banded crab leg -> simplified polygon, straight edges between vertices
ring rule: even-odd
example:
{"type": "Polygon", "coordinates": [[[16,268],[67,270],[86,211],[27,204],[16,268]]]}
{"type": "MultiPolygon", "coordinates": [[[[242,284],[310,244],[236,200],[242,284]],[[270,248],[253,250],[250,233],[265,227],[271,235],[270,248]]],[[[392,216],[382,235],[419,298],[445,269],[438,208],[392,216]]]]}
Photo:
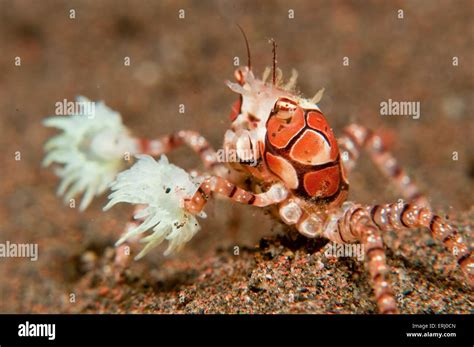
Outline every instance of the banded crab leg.
{"type": "Polygon", "coordinates": [[[159,156],[167,153],[183,145],[189,146],[193,151],[199,155],[206,169],[220,175],[227,171],[224,163],[219,162],[216,152],[205,138],[197,132],[189,130],[183,130],[172,134],[166,135],[160,138],[151,140],[149,139],[136,139],[138,151],[143,154],[148,154],[154,156],[159,156]]]}
{"type": "Polygon", "coordinates": [[[390,269],[386,261],[386,257],[383,240],[380,229],[374,224],[368,211],[362,208],[349,209],[338,221],[337,228],[340,234],[341,238],[347,242],[353,242],[357,240],[361,243],[364,249],[366,260],[365,264],[369,274],[371,285],[373,289],[379,312],[383,314],[398,313],[398,310],[394,293],[392,289],[389,277],[390,269]]]}
{"type": "Polygon", "coordinates": [[[474,289],[474,258],[469,247],[457,230],[450,225],[447,221],[432,212],[429,208],[411,204],[387,204],[363,207],[354,205],[347,209],[332,227],[325,227],[324,236],[335,242],[348,243],[359,241],[364,245],[366,254],[368,258],[368,268],[380,312],[385,313],[396,312],[394,305],[394,299],[387,276],[388,271],[383,246],[382,233],[389,230],[399,231],[405,229],[411,229],[425,227],[429,229],[434,239],[441,241],[456,260],[465,276],[468,285],[474,289]]]}
{"type": "Polygon", "coordinates": [[[393,182],[404,198],[411,202],[415,203],[422,206],[429,206],[428,200],[419,190],[410,178],[405,170],[400,166],[395,158],[390,152],[386,150],[383,141],[381,137],[370,130],[362,126],[356,124],[352,124],[344,129],[344,135],[338,139],[339,146],[343,155],[345,168],[349,173],[355,166],[356,162],[359,157],[361,149],[365,149],[369,154],[372,160],[386,178],[393,182]]]}
{"type": "Polygon", "coordinates": [[[386,259],[382,234],[389,230],[397,231],[424,227],[429,229],[433,238],[442,242],[449,252],[453,255],[465,276],[468,285],[474,289],[474,258],[471,250],[457,230],[441,217],[433,213],[429,208],[411,204],[391,204],[367,206],[361,206],[348,202],[343,205],[342,210],[331,211],[327,214],[308,213],[303,210],[297,201],[289,199],[279,203],[279,211],[281,218],[286,224],[295,226],[299,232],[310,238],[323,237],[338,243],[350,243],[359,242],[364,246],[367,262],[366,264],[379,309],[380,313],[396,313],[397,309],[394,296],[388,276],[389,270],[386,259]]]}
{"type": "Polygon", "coordinates": [[[435,214],[428,207],[421,207],[414,204],[386,204],[370,206],[366,208],[372,219],[379,229],[383,231],[393,230],[398,231],[405,229],[410,229],[423,227],[429,229],[433,238],[442,242],[445,247],[452,255],[463,272],[469,286],[474,290],[474,257],[469,246],[457,229],[452,226],[443,218],[435,214]]]}
{"type": "Polygon", "coordinates": [[[211,176],[206,178],[200,185],[193,197],[185,202],[185,208],[192,213],[200,213],[211,196],[214,193],[230,198],[232,201],[240,203],[259,207],[263,207],[278,203],[286,199],[288,195],[288,192],[284,186],[278,183],[274,184],[265,192],[257,194],[248,191],[238,187],[230,181],[218,176],[211,176]]]}
{"type": "Polygon", "coordinates": [[[281,218],[286,224],[295,226],[300,233],[309,238],[324,237],[334,242],[341,243],[350,243],[359,242],[364,246],[365,256],[367,260],[366,266],[370,275],[371,284],[373,288],[380,313],[398,313],[395,297],[388,278],[389,270],[386,259],[383,241],[379,228],[374,224],[369,213],[366,209],[360,208],[354,209],[350,203],[346,204],[345,212],[334,212],[327,215],[323,213],[319,214],[312,214],[305,211],[301,208],[296,200],[289,199],[279,204],[279,213],[281,218]]]}

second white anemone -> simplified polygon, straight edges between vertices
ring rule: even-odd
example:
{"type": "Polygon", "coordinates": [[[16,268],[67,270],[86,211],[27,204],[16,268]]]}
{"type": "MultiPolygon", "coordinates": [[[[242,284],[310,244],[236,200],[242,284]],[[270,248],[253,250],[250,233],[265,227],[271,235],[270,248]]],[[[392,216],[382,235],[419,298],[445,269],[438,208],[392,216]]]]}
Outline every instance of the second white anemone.
{"type": "Polygon", "coordinates": [[[105,211],[120,202],[135,204],[146,206],[134,215],[134,219],[143,221],[139,226],[128,231],[117,243],[118,245],[133,237],[152,229],[152,233],[141,239],[140,242],[148,243],[135,259],[141,258],[153,248],[162,243],[165,239],[169,241],[169,245],[164,254],[167,255],[180,249],[200,230],[200,226],[195,216],[187,211],[184,207],[184,200],[192,197],[199,187],[200,180],[193,178],[184,170],[168,162],[167,156],[162,155],[159,161],[147,155],[137,155],[137,162],[129,169],[118,174],[116,179],[111,185],[112,192],[109,197],[110,201],[104,208],[105,211]]]}
{"type": "Polygon", "coordinates": [[[64,195],[65,203],[77,194],[84,193],[80,206],[80,210],[84,210],[90,203],[94,197],[103,193],[115,178],[117,173],[123,169],[126,164],[124,158],[127,153],[132,154],[136,151],[134,142],[127,129],[123,124],[120,114],[107,107],[103,102],[92,102],[84,97],[78,97],[76,102],[82,105],[89,104],[93,106],[94,113],[87,116],[81,113],[77,114],[58,116],[48,118],[42,123],[46,126],[58,128],[64,131],[49,140],[44,147],[47,153],[42,165],[47,166],[54,162],[63,165],[55,172],[62,180],[57,191],[58,195],[64,195]]]}

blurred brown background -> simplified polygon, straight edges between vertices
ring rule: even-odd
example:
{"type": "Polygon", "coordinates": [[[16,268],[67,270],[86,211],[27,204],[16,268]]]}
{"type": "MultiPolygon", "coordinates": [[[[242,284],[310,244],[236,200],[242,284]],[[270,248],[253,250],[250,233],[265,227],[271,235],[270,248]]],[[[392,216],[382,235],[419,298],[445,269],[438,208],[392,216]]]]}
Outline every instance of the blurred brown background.
{"type": "MultiPolygon", "coordinates": [[[[228,124],[229,109],[236,97],[223,83],[234,75],[233,57],[239,56],[244,63],[246,59],[245,45],[236,24],[243,26],[249,39],[254,69],[258,75],[271,63],[271,47],[267,41],[273,37],[278,45],[278,65],[288,78],[292,67],[299,71],[299,90],[309,98],[322,87],[327,88],[320,106],[338,135],[345,125],[355,121],[382,132],[391,143],[393,152],[431,198],[435,208],[449,214],[471,209],[474,184],[473,127],[474,48],[473,1],[236,1],[137,1],[12,1],[0,0],[0,241],[39,243],[40,259],[35,264],[26,259],[0,259],[0,312],[58,312],[77,275],[75,260],[87,250],[99,250],[112,245],[119,235],[131,209],[124,205],[103,214],[104,197],[95,200],[84,214],[67,207],[54,195],[58,182],[51,169],[42,169],[43,144],[54,132],[40,125],[42,119],[54,113],[55,102],[83,95],[93,100],[100,99],[122,114],[125,123],[135,134],[151,138],[184,128],[198,130],[218,149],[228,124]],[[379,103],[388,99],[421,102],[421,119],[379,116],[379,103]],[[178,104],[186,104],[186,114],[178,114],[178,104]],[[350,66],[342,66],[344,56],[350,57],[350,66]],[[459,57],[459,66],[452,66],[452,56],[459,57]],[[459,152],[459,161],[452,161],[453,150],[459,152]],[[185,19],[178,19],[179,9],[185,9],[185,19]],[[14,161],[15,151],[21,151],[21,161],[14,161]],[[16,56],[21,57],[21,67],[13,65],[16,56]],[[124,66],[124,57],[131,57],[131,66],[124,66]],[[404,19],[397,19],[399,8],[404,10],[404,19]],[[294,11],[294,19],[288,19],[289,9],[294,11]],[[75,10],[75,19],[69,18],[71,8],[75,10]]],[[[263,235],[272,234],[272,223],[261,211],[243,206],[240,227],[230,226],[230,204],[220,201],[207,207],[209,218],[202,223],[203,228],[180,257],[204,256],[218,248],[236,245],[253,245],[263,235]]],[[[351,177],[351,199],[366,203],[392,201],[398,197],[365,156],[351,177]]],[[[200,161],[185,148],[169,156],[173,162],[188,168],[198,165],[200,161]]],[[[141,263],[156,268],[161,262],[160,252],[155,252],[141,263]]]]}

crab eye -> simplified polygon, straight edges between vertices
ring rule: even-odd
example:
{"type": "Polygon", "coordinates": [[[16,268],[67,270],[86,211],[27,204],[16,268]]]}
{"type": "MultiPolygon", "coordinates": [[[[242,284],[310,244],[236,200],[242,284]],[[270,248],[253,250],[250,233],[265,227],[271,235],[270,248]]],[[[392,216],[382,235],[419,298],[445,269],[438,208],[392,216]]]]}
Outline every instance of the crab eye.
{"type": "Polygon", "coordinates": [[[297,105],[294,101],[284,98],[286,99],[279,99],[275,104],[273,112],[278,118],[285,120],[292,118],[298,106],[297,105]]]}

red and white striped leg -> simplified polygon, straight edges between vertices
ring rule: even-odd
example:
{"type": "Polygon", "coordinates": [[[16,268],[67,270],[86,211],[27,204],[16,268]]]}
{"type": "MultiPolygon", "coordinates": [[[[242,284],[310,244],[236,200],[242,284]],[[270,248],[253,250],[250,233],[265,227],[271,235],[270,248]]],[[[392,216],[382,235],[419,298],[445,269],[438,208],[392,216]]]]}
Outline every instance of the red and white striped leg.
{"type": "Polygon", "coordinates": [[[333,219],[329,218],[324,228],[324,235],[333,242],[344,243],[352,243],[358,241],[363,245],[366,261],[366,266],[370,276],[370,280],[374,293],[379,311],[384,314],[391,313],[398,313],[395,296],[390,284],[389,275],[390,269],[386,262],[386,256],[381,231],[373,222],[370,214],[367,209],[356,205],[346,204],[349,206],[342,215],[335,215],[333,219]]]}
{"type": "Polygon", "coordinates": [[[391,312],[392,302],[388,288],[388,281],[385,274],[386,270],[385,258],[383,254],[381,232],[393,230],[411,229],[425,227],[430,230],[433,238],[440,240],[454,257],[465,276],[467,282],[470,287],[474,289],[474,258],[470,248],[458,231],[442,218],[436,215],[428,208],[413,204],[390,204],[362,207],[348,203],[345,212],[337,219],[337,223],[327,222],[324,226],[324,236],[335,242],[348,243],[359,241],[366,247],[365,251],[368,258],[368,263],[378,304],[381,312],[391,312]]]}
{"type": "Polygon", "coordinates": [[[201,184],[197,191],[191,199],[185,201],[185,208],[192,213],[197,213],[201,212],[210,197],[214,193],[227,197],[236,202],[244,204],[262,207],[268,206],[282,201],[287,198],[288,192],[284,186],[280,184],[275,184],[272,186],[265,192],[257,194],[247,191],[237,186],[224,178],[217,176],[212,176],[206,178],[201,184]]]}
{"type": "Polygon", "coordinates": [[[352,124],[344,129],[344,135],[338,141],[342,155],[344,165],[348,172],[353,169],[360,154],[362,148],[366,150],[375,164],[382,173],[386,177],[393,182],[404,198],[411,202],[415,203],[422,206],[429,206],[428,200],[419,190],[402,167],[401,168],[393,155],[385,149],[382,138],[370,130],[360,125],[352,124]]]}
{"type": "Polygon", "coordinates": [[[367,261],[366,264],[370,276],[371,284],[373,288],[380,313],[398,313],[394,294],[388,278],[389,268],[386,262],[386,257],[380,230],[376,226],[367,210],[351,203],[347,203],[343,206],[343,210],[334,210],[328,214],[320,213],[309,214],[301,208],[297,200],[292,199],[288,199],[279,204],[279,213],[282,220],[289,225],[294,225],[300,233],[310,238],[320,237],[324,237],[334,242],[341,243],[350,243],[359,242],[363,245],[367,261]]]}
{"type": "Polygon", "coordinates": [[[439,216],[434,214],[429,208],[419,206],[412,204],[386,204],[384,205],[378,205],[367,207],[367,211],[369,212],[374,223],[383,231],[408,229],[424,227],[429,229],[434,239],[441,241],[449,252],[453,255],[465,276],[466,280],[470,287],[474,289],[474,257],[469,246],[463,238],[454,227],[449,224],[446,220],[439,216]]]}
{"type": "Polygon", "coordinates": [[[380,313],[386,314],[391,313],[398,313],[395,296],[391,286],[389,278],[390,268],[387,263],[383,240],[380,230],[370,221],[370,217],[362,210],[355,210],[351,216],[350,227],[357,236],[364,248],[366,259],[366,266],[368,270],[375,297],[380,313]]]}
{"type": "Polygon", "coordinates": [[[172,134],[164,136],[158,139],[136,139],[138,149],[139,153],[157,156],[168,153],[184,144],[190,147],[193,151],[199,155],[206,169],[221,175],[223,171],[227,171],[224,164],[219,162],[216,152],[205,138],[197,132],[188,130],[183,130],[172,134]]]}

